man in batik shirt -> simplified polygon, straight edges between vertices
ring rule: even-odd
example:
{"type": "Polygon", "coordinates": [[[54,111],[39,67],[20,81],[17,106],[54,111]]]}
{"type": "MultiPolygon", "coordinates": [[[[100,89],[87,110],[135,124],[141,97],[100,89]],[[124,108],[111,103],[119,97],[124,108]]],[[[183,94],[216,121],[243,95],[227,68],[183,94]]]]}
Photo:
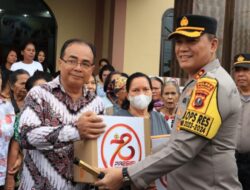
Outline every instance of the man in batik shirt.
{"type": "Polygon", "coordinates": [[[24,190],[50,190],[55,189],[70,190],[81,189],[83,185],[73,183],[73,142],[82,139],[94,139],[104,132],[105,125],[97,115],[103,113],[104,107],[100,99],[96,99],[95,95],[85,91],[83,87],[85,82],[90,78],[94,68],[94,51],[93,46],[79,39],[72,39],[65,42],[61,50],[60,57],[58,63],[60,67],[60,75],[52,81],[43,85],[35,87],[30,91],[26,98],[25,106],[20,118],[20,122],[21,144],[25,150],[23,170],[21,181],[19,189],[24,190]]]}

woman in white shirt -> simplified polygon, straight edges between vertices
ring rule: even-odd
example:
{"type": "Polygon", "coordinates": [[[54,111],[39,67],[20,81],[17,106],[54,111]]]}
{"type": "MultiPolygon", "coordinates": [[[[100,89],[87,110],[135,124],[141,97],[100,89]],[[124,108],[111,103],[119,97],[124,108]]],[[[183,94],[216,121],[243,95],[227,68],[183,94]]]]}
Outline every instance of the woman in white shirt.
{"type": "Polygon", "coordinates": [[[35,61],[34,60],[36,51],[35,50],[35,46],[34,42],[30,41],[28,41],[24,43],[24,44],[21,48],[21,55],[23,56],[23,60],[15,63],[11,66],[10,70],[13,71],[17,71],[15,70],[21,69],[25,70],[30,74],[28,75],[32,76],[36,70],[44,71],[42,66],[39,62],[35,61]]]}

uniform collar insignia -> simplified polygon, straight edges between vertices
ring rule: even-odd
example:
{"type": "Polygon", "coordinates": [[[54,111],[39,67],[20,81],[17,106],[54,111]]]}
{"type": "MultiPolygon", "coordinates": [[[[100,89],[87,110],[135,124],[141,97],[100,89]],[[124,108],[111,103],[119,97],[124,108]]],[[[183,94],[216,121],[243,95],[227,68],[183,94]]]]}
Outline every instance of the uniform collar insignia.
{"type": "Polygon", "coordinates": [[[200,78],[205,74],[205,70],[203,69],[200,70],[196,73],[194,78],[196,79],[196,80],[200,78]]]}

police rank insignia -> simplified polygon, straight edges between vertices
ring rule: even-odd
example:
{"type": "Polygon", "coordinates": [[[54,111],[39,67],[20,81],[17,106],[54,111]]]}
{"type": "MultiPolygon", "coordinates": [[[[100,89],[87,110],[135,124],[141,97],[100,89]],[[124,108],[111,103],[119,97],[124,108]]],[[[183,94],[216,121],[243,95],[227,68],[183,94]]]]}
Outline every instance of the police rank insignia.
{"type": "Polygon", "coordinates": [[[245,58],[241,55],[237,58],[237,62],[241,62],[244,61],[245,58]]]}
{"type": "Polygon", "coordinates": [[[221,119],[217,103],[217,87],[218,83],[216,79],[204,77],[199,79],[198,79],[194,89],[189,103],[187,109],[185,113],[181,119],[180,129],[188,131],[204,137],[209,139],[213,138],[216,134],[221,124],[221,119]]]}
{"type": "Polygon", "coordinates": [[[184,16],[181,20],[180,22],[180,26],[183,26],[181,27],[186,26],[187,26],[189,22],[187,18],[187,17],[184,16]]]}
{"type": "Polygon", "coordinates": [[[194,77],[196,80],[200,78],[205,74],[205,70],[203,69],[199,70],[199,71],[194,77]]]}

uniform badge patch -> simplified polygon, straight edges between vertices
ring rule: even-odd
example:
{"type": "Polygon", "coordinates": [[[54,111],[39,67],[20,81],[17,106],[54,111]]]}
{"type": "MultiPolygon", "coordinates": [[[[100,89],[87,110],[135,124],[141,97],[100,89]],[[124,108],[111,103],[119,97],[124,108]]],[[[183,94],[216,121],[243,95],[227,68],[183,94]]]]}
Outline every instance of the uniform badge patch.
{"type": "Polygon", "coordinates": [[[215,84],[210,81],[200,81],[199,83],[198,81],[195,88],[194,97],[192,101],[191,100],[193,108],[198,109],[202,108],[203,106],[207,106],[206,104],[210,102],[205,100],[208,98],[206,97],[211,98],[210,94],[212,94],[215,88],[215,84]]]}
{"type": "Polygon", "coordinates": [[[217,88],[218,82],[214,79],[205,77],[198,79],[192,94],[189,104],[185,113],[181,120],[180,129],[188,131],[210,139],[215,136],[221,124],[221,119],[217,103],[217,88]]]}
{"type": "Polygon", "coordinates": [[[217,87],[217,82],[216,80],[212,81],[212,80],[207,78],[203,78],[198,80],[192,95],[191,100],[191,110],[192,108],[195,112],[196,109],[203,110],[202,112],[205,113],[205,111],[209,104],[213,94],[217,87]]]}

